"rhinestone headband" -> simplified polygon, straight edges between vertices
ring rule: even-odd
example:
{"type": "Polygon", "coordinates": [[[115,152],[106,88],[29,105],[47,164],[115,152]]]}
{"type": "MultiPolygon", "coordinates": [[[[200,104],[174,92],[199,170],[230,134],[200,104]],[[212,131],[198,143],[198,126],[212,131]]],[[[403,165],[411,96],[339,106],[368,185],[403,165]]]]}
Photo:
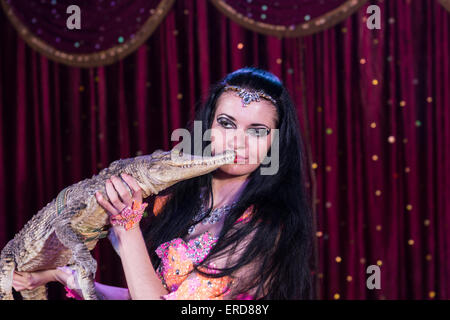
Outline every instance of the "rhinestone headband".
{"type": "Polygon", "coordinates": [[[254,101],[259,102],[261,97],[267,100],[273,102],[271,103],[276,104],[276,100],[267,94],[261,91],[256,91],[249,89],[244,88],[237,86],[231,85],[227,85],[224,87],[224,91],[232,90],[237,92],[239,96],[242,100],[243,107],[247,107],[250,103],[254,101]]]}

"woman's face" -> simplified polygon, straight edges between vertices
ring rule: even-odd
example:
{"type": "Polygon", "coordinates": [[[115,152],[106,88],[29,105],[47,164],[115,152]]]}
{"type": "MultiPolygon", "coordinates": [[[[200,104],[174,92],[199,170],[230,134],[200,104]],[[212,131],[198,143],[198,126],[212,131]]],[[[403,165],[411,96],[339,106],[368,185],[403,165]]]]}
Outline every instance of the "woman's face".
{"type": "Polygon", "coordinates": [[[233,92],[226,91],[221,95],[217,101],[217,106],[211,128],[211,151],[212,155],[219,154],[226,150],[235,150],[238,157],[234,164],[228,164],[217,169],[231,175],[247,175],[256,170],[264,159],[271,145],[273,135],[274,137],[273,129],[276,129],[277,117],[277,111],[275,106],[269,101],[262,99],[258,102],[254,101],[245,107],[242,107],[242,99],[233,92]]]}

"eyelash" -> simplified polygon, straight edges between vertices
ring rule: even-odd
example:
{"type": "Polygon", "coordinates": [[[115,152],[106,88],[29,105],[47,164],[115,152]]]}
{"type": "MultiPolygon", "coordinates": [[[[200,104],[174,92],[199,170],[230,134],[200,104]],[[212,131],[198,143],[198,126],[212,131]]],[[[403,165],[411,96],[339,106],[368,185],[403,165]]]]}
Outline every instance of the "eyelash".
{"type": "MultiPolygon", "coordinates": [[[[257,137],[261,137],[266,136],[270,133],[270,129],[262,128],[250,128],[249,131],[256,132],[251,134],[257,137]],[[258,133],[261,132],[263,133],[258,133]]],[[[218,119],[217,121],[220,125],[226,129],[233,129],[225,126],[228,124],[232,125],[231,124],[228,120],[221,118],[222,119],[218,119]]]]}

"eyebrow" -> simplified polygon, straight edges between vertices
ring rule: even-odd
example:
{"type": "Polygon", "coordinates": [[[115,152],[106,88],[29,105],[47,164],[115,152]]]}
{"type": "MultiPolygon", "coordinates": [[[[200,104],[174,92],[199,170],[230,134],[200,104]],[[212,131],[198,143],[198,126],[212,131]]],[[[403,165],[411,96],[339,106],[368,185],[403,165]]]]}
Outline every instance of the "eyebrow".
{"type": "MultiPolygon", "coordinates": [[[[224,115],[230,118],[231,120],[235,121],[237,120],[233,117],[227,114],[223,113],[222,113],[217,116],[224,115]]],[[[259,125],[268,127],[270,127],[264,124],[258,123],[253,123],[249,125],[253,126],[257,126],[259,125]]]]}

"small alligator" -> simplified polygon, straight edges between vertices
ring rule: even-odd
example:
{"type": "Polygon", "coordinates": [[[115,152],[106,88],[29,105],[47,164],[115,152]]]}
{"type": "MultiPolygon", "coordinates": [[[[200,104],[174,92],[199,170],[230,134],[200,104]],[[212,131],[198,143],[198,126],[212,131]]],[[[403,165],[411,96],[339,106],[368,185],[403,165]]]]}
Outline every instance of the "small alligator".
{"type": "MultiPolygon", "coordinates": [[[[144,198],[156,194],[180,181],[203,175],[213,171],[223,165],[233,163],[235,156],[235,151],[227,151],[220,155],[209,157],[203,157],[184,154],[176,147],[170,151],[156,150],[153,154],[124,159],[120,159],[111,163],[109,167],[103,169],[96,175],[65,188],[49,203],[36,214],[27,223],[3,249],[0,258],[0,300],[13,300],[12,287],[12,281],[14,270],[25,272],[30,272],[61,267],[67,265],[78,272],[78,279],[84,299],[89,300],[96,300],[100,298],[95,291],[94,280],[97,263],[90,253],[100,239],[108,236],[112,242],[115,238],[113,232],[109,232],[110,226],[108,213],[98,204],[94,193],[99,190],[107,200],[105,185],[106,180],[113,175],[120,177],[120,173],[126,173],[134,177],[142,189],[144,198]]],[[[19,291],[24,300],[47,300],[47,289],[44,285],[31,290],[25,290],[19,291]]],[[[129,186],[125,184],[130,192],[129,186]]]]}

